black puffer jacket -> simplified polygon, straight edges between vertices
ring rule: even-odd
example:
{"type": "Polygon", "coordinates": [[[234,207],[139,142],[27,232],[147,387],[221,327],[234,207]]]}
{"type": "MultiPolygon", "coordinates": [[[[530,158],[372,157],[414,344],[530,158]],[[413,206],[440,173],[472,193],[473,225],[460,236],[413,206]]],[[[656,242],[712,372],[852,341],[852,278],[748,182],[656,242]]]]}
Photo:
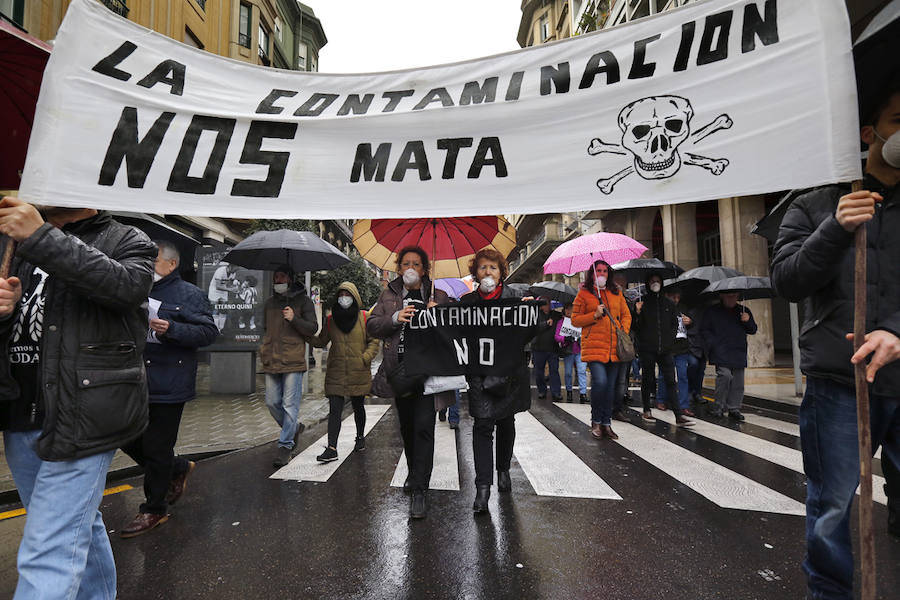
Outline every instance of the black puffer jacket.
{"type": "MultiPolygon", "coordinates": [[[[772,281],[779,295],[793,301],[805,301],[804,322],[800,331],[801,368],[805,374],[853,385],[852,344],[844,338],[853,328],[854,235],[843,229],[834,216],[839,199],[850,191],[849,186],[826,186],[798,197],[787,210],[781,225],[772,264],[772,281]]],[[[885,200],[877,206],[874,219],[867,224],[868,245],[867,260],[867,331],[882,329],[900,336],[900,188],[887,189],[870,175],[864,180],[864,189],[880,192],[885,200]]],[[[878,370],[872,389],[873,394],[896,397],[900,392],[900,362],[894,362],[878,370]]]]}
{"type": "MultiPolygon", "coordinates": [[[[530,409],[531,396],[529,370],[523,348],[521,352],[520,366],[513,372],[504,377],[467,376],[468,389],[469,414],[475,418],[503,419],[516,413],[526,411],[530,409]],[[486,379],[489,386],[496,390],[505,390],[505,394],[499,395],[484,390],[486,379]]],[[[472,303],[482,301],[479,293],[475,291],[465,295],[461,298],[460,303],[472,303]]],[[[500,298],[516,298],[521,296],[507,286],[503,286],[500,298]]]]}
{"type": "Polygon", "coordinates": [[[638,345],[642,352],[653,353],[660,355],[670,353],[673,347],[677,330],[677,317],[679,313],[674,303],[662,294],[663,293],[648,292],[644,298],[641,312],[636,314],[636,318],[633,325],[638,345]]]}
{"type": "MultiPolygon", "coordinates": [[[[61,230],[46,223],[19,245],[11,272],[21,279],[26,290],[35,265],[49,274],[45,290],[40,386],[45,415],[36,453],[44,460],[65,460],[87,456],[117,448],[140,434],[146,426],[148,411],[147,386],[142,356],[148,329],[147,297],[151,287],[156,247],[140,230],[114,222],[108,214],[101,212],[96,216],[67,225],[61,230]]],[[[0,390],[5,401],[31,401],[18,398],[18,386],[11,376],[7,353],[3,350],[0,390]]],[[[8,345],[14,318],[7,318],[0,325],[0,342],[5,350],[8,345]]]]}

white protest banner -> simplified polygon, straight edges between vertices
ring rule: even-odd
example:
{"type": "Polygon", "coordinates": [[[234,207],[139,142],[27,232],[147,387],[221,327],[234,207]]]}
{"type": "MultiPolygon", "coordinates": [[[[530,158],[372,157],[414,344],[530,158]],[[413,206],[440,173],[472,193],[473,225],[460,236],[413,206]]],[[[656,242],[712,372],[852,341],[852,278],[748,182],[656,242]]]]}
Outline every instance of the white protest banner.
{"type": "Polygon", "coordinates": [[[573,325],[569,317],[564,317],[562,323],[560,327],[559,335],[562,337],[572,337],[577,339],[581,338],[582,332],[581,328],[573,325]]]}
{"type": "Polygon", "coordinates": [[[34,203],[173,214],[260,218],[340,218],[458,216],[635,207],[762,193],[860,178],[857,111],[848,19],[843,0],[705,0],[612,29],[500,55],[453,64],[374,74],[334,75],[270,69],[218,57],[137,26],[91,0],[71,2],[45,73],[20,196],[34,203]]]}

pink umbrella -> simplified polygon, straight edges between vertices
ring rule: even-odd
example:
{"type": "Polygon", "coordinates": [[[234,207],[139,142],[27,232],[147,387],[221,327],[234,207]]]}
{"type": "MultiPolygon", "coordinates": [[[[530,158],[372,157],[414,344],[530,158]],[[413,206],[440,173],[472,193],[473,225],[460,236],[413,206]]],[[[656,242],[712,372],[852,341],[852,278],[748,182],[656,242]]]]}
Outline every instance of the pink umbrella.
{"type": "Polygon", "coordinates": [[[601,232],[594,234],[581,236],[560,245],[550,256],[544,264],[544,273],[554,273],[571,274],[588,269],[596,260],[603,260],[608,263],[612,264],[640,257],[648,248],[629,237],[618,233],[601,232]]]}

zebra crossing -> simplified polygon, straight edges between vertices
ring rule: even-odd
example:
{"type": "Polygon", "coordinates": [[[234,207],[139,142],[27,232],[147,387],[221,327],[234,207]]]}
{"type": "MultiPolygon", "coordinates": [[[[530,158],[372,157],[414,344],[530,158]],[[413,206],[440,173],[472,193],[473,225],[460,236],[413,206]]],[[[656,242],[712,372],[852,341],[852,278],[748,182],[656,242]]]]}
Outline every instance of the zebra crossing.
{"type": "MultiPolygon", "coordinates": [[[[683,446],[659,434],[657,429],[616,421],[615,428],[619,436],[615,443],[636,458],[641,465],[661,472],[692,490],[716,506],[727,509],[799,516],[805,515],[805,508],[795,489],[792,497],[722,465],[703,455],[689,444],[683,446]]],[[[532,493],[538,496],[622,501],[623,493],[606,481],[541,420],[558,418],[562,424],[568,416],[585,425],[590,426],[590,405],[555,403],[546,411],[521,413],[516,416],[515,460],[532,488],[519,488],[519,493],[532,493]]],[[[680,435],[693,436],[802,474],[802,455],[798,450],[733,429],[698,419],[691,430],[678,429],[680,435]]],[[[463,459],[463,449],[458,448],[459,432],[438,425],[435,431],[435,450],[431,489],[457,492],[461,490],[459,462],[463,459]]],[[[270,477],[282,480],[328,482],[354,454],[344,450],[337,461],[323,464],[316,462],[315,457],[327,443],[327,436],[322,436],[270,477]]],[[[768,417],[747,414],[747,422],[755,426],[790,435],[799,434],[796,425],[768,417]]],[[[401,450],[386,486],[402,487],[408,473],[405,455],[401,450]]],[[[366,405],[367,419],[365,435],[369,434],[384,417],[391,405],[366,405]]],[[[341,449],[352,448],[356,428],[351,414],[343,422],[338,444],[341,449]]],[[[874,501],[887,504],[882,488],[883,478],[875,476],[874,501]]],[[[674,431],[674,414],[656,410],[655,417],[674,431]]],[[[583,437],[585,429],[572,434],[583,437]]]]}

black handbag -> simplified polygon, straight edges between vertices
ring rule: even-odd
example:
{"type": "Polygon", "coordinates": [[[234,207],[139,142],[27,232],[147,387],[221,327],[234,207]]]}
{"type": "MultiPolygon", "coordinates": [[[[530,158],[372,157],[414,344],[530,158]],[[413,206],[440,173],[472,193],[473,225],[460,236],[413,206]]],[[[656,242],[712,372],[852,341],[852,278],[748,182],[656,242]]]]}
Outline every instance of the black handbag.
{"type": "Polygon", "coordinates": [[[425,382],[428,376],[426,375],[409,375],[406,371],[404,362],[401,361],[390,371],[386,373],[387,380],[395,395],[394,398],[404,399],[423,395],[425,387],[425,382]]]}

